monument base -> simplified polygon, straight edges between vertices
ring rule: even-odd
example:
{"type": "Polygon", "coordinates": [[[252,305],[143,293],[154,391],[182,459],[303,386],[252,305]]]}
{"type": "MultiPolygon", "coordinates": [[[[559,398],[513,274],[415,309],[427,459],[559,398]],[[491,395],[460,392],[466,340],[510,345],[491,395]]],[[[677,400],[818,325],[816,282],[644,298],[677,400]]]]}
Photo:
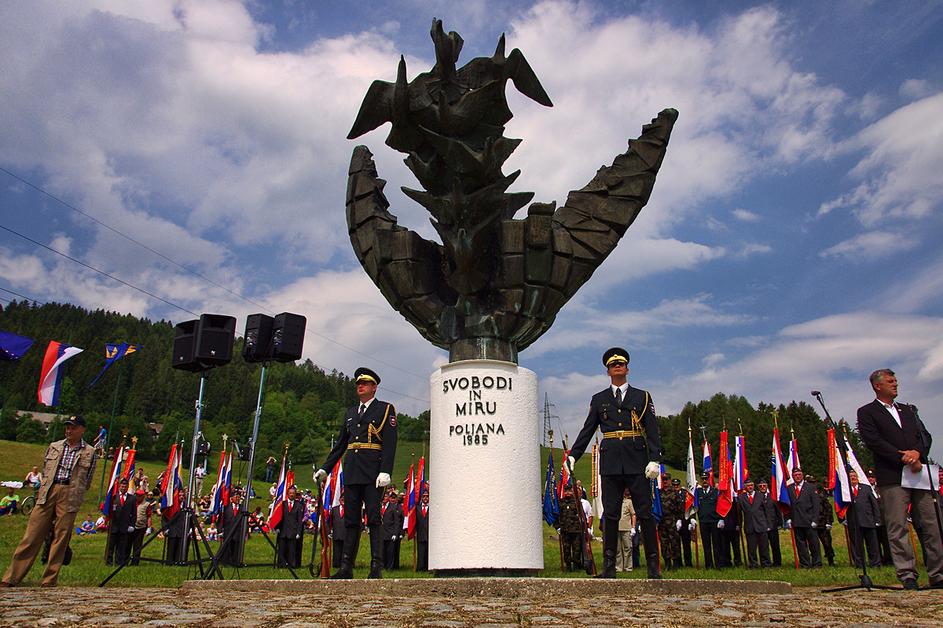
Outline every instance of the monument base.
{"type": "Polygon", "coordinates": [[[429,567],[437,577],[532,576],[543,569],[543,546],[540,492],[540,465],[537,381],[535,373],[510,362],[491,360],[466,360],[445,365],[431,376],[430,462],[431,466],[429,525],[429,567]]]}
{"type": "Polygon", "coordinates": [[[534,578],[539,576],[540,570],[534,569],[531,570],[523,569],[439,569],[434,571],[433,576],[436,578],[534,578]]]}

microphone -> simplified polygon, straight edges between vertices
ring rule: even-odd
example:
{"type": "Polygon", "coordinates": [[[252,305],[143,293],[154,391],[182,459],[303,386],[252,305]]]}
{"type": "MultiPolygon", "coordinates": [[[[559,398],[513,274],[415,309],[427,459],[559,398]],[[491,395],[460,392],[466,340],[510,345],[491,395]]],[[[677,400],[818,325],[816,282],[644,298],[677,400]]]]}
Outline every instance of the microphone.
{"type": "Polygon", "coordinates": [[[817,397],[821,395],[821,392],[817,390],[812,390],[810,393],[812,396],[817,397]]]}

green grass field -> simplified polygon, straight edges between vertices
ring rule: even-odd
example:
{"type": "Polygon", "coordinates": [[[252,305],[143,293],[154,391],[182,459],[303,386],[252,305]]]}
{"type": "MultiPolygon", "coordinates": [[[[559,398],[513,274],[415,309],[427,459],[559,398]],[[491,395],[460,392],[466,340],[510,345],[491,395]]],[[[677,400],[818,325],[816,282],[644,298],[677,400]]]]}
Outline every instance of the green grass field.
{"type": "MultiPolygon", "coordinates": [[[[688,568],[664,572],[665,577],[673,578],[782,580],[805,586],[834,586],[859,582],[855,570],[849,567],[843,526],[835,526],[832,531],[837,567],[798,571],[791,567],[754,570],[735,568],[710,572],[688,568]]],[[[96,585],[109,575],[113,569],[104,565],[105,535],[74,536],[71,543],[74,553],[73,561],[60,572],[60,584],[76,586],[96,585]]],[[[126,567],[107,586],[178,586],[186,580],[199,577],[196,567],[171,567],[143,562],[140,566],[126,567]]],[[[22,480],[33,463],[38,465],[45,447],[0,440],[0,480],[22,480]]],[[[27,517],[18,515],[0,517],[0,565],[5,570],[26,527],[27,517]]],[[[544,577],[587,577],[583,574],[564,573],[560,569],[559,543],[555,532],[544,524],[544,577]]],[[[287,570],[269,567],[239,569],[224,568],[225,578],[291,578],[287,570]]],[[[273,552],[263,537],[254,534],[246,544],[246,562],[272,564],[273,552]]],[[[422,449],[420,444],[404,442],[398,452],[393,478],[401,481],[409,467],[412,453],[417,461],[422,449]]],[[[429,577],[427,573],[419,574],[412,571],[413,542],[403,541],[401,555],[403,569],[385,573],[385,577],[429,577]]],[[[97,517],[98,488],[101,478],[100,466],[95,481],[78,516],[78,522],[87,514],[97,517]]],[[[363,538],[360,546],[355,577],[365,577],[369,561],[369,539],[363,538]]],[[[893,568],[885,567],[870,572],[875,584],[896,584],[893,568]]],[[[139,461],[136,466],[143,467],[152,482],[166,465],[157,461],[139,461]]],[[[312,488],[311,468],[296,469],[296,482],[303,488],[312,488]]],[[[787,532],[780,532],[784,563],[792,564],[791,540],[787,532]]],[[[300,578],[310,578],[307,568],[310,557],[312,537],[305,538],[304,567],[297,572],[300,578]]],[[[164,542],[157,538],[143,553],[144,557],[161,558],[164,542]]],[[[42,568],[38,560],[24,584],[37,585],[41,576],[42,568]]],[[[590,474],[587,456],[577,466],[576,475],[587,481],[590,474]]],[[[619,577],[641,578],[645,575],[644,564],[641,569],[619,577]]],[[[597,564],[601,566],[601,542],[595,542],[594,547],[597,564]]],[[[24,498],[31,492],[25,488],[18,493],[24,498]]],[[[266,507],[266,503],[258,499],[251,504],[266,507]]],[[[267,496],[267,487],[260,486],[258,492],[267,496]]],[[[205,493],[212,484],[211,480],[204,485],[205,493]]],[[[559,465],[559,450],[554,457],[559,465]]],[[[546,451],[541,458],[546,465],[546,451]]],[[[210,543],[214,551],[219,544],[210,543]]]]}

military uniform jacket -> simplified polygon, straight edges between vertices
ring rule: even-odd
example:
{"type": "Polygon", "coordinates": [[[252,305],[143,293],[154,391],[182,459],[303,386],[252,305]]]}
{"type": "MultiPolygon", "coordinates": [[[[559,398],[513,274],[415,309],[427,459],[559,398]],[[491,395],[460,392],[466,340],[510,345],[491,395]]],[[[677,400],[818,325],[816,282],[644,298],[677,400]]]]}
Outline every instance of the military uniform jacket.
{"type": "Polygon", "coordinates": [[[826,525],[830,525],[834,523],[834,510],[833,508],[827,492],[818,492],[818,496],[820,501],[820,509],[817,524],[820,528],[824,529],[826,525]]]}
{"type": "Polygon", "coordinates": [[[696,501],[698,502],[698,508],[697,512],[700,525],[711,525],[715,526],[720,519],[720,517],[716,510],[719,495],[719,491],[714,487],[710,487],[707,489],[698,486],[695,490],[696,501]]]}
{"type": "Polygon", "coordinates": [[[563,498],[559,500],[559,508],[560,510],[557,522],[560,531],[564,533],[578,533],[582,532],[583,528],[579,518],[579,514],[576,508],[582,508],[582,504],[578,504],[576,500],[572,498],[563,498]]]}
{"type": "Polygon", "coordinates": [[[392,404],[374,398],[365,411],[363,417],[358,417],[359,403],[347,410],[340,430],[338,439],[321,468],[329,473],[343,454],[347,451],[344,461],[344,485],[366,484],[370,485],[374,484],[379,473],[392,473],[397,440],[396,419],[396,411],[392,404]]]}
{"type": "Polygon", "coordinates": [[[796,492],[796,485],[792,484],[787,487],[791,502],[792,512],[791,517],[793,527],[811,527],[812,521],[817,523],[820,515],[821,503],[816,490],[816,486],[808,482],[803,482],[803,486],[797,497],[796,492]]]}
{"type": "Polygon", "coordinates": [[[604,437],[600,445],[600,458],[599,469],[600,475],[619,475],[642,474],[649,461],[660,462],[662,455],[661,444],[654,405],[648,392],[628,386],[622,405],[617,406],[611,386],[593,396],[585,423],[571,449],[570,453],[576,460],[583,454],[597,428],[603,433],[604,437]],[[617,438],[606,438],[605,434],[619,431],[639,431],[642,435],[617,438]]]}
{"type": "Polygon", "coordinates": [[[744,490],[737,498],[743,517],[744,533],[749,534],[764,533],[773,526],[767,519],[767,510],[765,502],[769,500],[769,495],[758,492],[754,492],[752,505],[748,493],[744,490]]]}
{"type": "Polygon", "coordinates": [[[671,489],[663,491],[661,498],[662,510],[662,524],[675,526],[676,521],[683,518],[684,500],[682,492],[671,489]]]}

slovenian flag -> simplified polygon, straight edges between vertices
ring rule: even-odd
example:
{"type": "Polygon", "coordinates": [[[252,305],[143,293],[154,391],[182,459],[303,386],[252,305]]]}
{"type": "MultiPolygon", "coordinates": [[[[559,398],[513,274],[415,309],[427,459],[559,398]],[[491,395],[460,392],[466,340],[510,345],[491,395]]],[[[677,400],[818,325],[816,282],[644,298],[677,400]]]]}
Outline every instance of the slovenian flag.
{"type": "Polygon", "coordinates": [[[833,428],[826,431],[829,450],[829,469],[830,477],[828,483],[833,490],[834,506],[839,518],[844,518],[848,506],[851,501],[851,495],[850,482],[847,471],[843,463],[833,428]]]}
{"type": "Polygon", "coordinates": [[[218,468],[218,474],[216,483],[212,486],[210,505],[210,513],[217,514],[224,506],[222,498],[222,494],[226,475],[226,453],[225,450],[220,453],[220,458],[218,468]]]}
{"type": "Polygon", "coordinates": [[[797,441],[794,437],[790,442],[788,456],[786,460],[786,466],[790,479],[795,469],[801,469],[798,452],[797,441]]]}
{"type": "Polygon", "coordinates": [[[161,510],[166,519],[171,519],[181,507],[179,491],[182,490],[182,481],[180,477],[180,469],[182,465],[182,454],[183,448],[174,443],[172,446],[169,457],[167,469],[166,469],[161,488],[161,510]]]}
{"type": "Polygon", "coordinates": [[[283,503],[286,499],[287,493],[286,460],[283,456],[276,492],[270,510],[268,520],[270,529],[274,529],[281,521],[283,514],[283,503]]]}
{"type": "Polygon", "coordinates": [[[404,513],[406,518],[407,537],[410,541],[414,538],[416,521],[416,507],[418,503],[413,465],[409,468],[407,499],[404,504],[406,512],[404,513]]]}
{"type": "Polygon", "coordinates": [[[73,347],[57,341],[50,341],[43,360],[38,390],[38,401],[47,406],[57,406],[60,391],[63,372],[61,367],[65,361],[82,352],[81,348],[73,347]]]}
{"type": "Polygon", "coordinates": [[[710,447],[709,443],[705,438],[703,445],[703,473],[707,473],[709,476],[709,486],[713,487],[715,484],[710,447]]]}
{"type": "Polygon", "coordinates": [[[120,478],[122,474],[122,465],[124,453],[124,447],[119,447],[113,460],[112,469],[107,491],[104,496],[104,500],[100,506],[101,512],[107,516],[110,516],[112,499],[115,495],[118,489],[120,478]]]}
{"type": "Polygon", "coordinates": [[[778,428],[774,426],[771,456],[771,465],[772,463],[770,489],[772,499],[778,503],[781,510],[788,511],[791,507],[791,502],[787,488],[788,485],[792,484],[792,479],[788,476],[781,451],[778,428]]]}

